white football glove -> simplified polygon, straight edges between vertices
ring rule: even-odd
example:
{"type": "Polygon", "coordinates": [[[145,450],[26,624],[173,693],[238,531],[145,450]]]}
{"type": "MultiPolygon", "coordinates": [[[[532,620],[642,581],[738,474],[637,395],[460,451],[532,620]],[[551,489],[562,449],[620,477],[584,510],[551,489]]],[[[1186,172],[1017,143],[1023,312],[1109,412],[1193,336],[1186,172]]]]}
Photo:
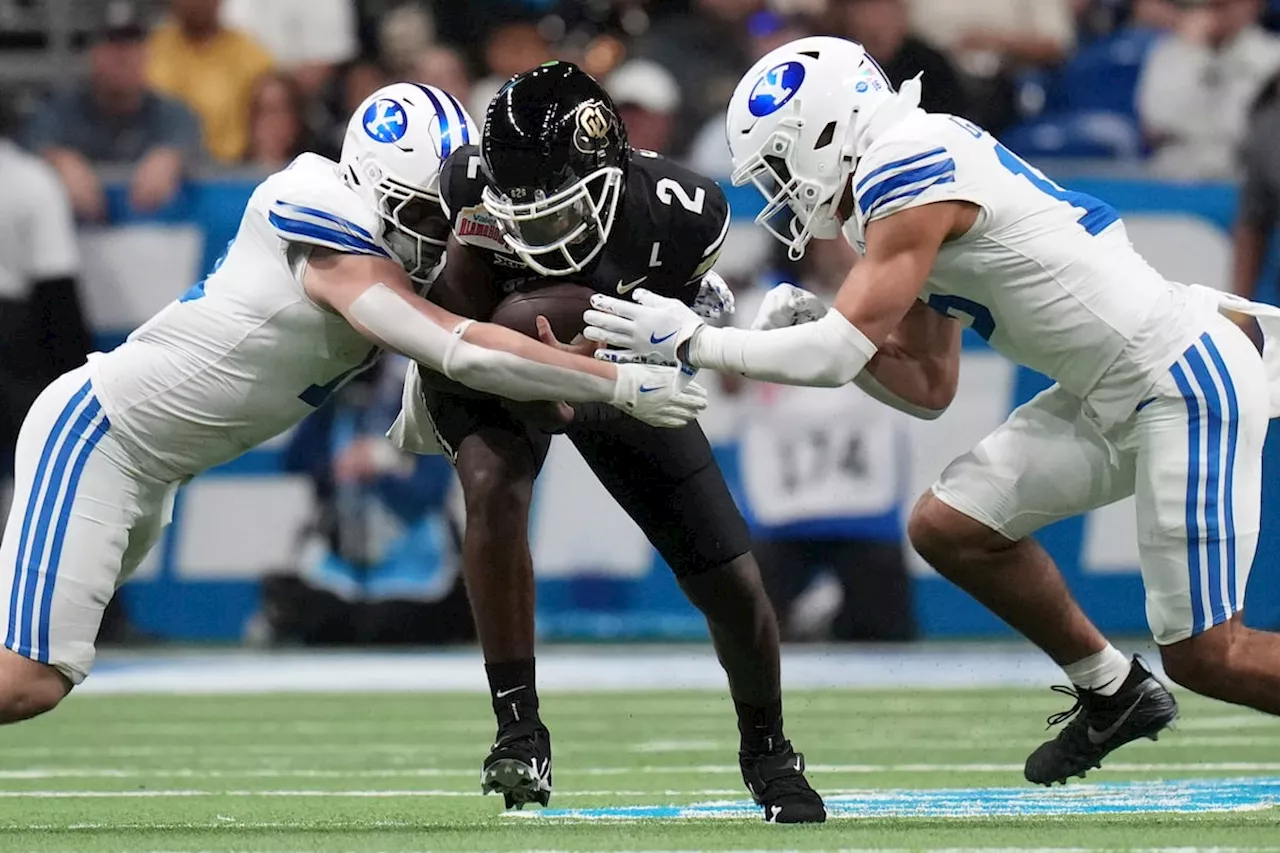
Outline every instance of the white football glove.
{"type": "Polygon", "coordinates": [[[692,373],[671,367],[624,363],[617,366],[618,373],[612,405],[651,426],[670,428],[680,427],[695,419],[707,406],[707,394],[701,386],[690,381],[692,373]]]}
{"type": "Polygon", "coordinates": [[[769,291],[763,301],[751,326],[751,330],[765,330],[789,327],[817,321],[827,314],[828,308],[817,296],[810,292],[790,284],[780,284],[769,291]]]}
{"type": "Polygon", "coordinates": [[[677,351],[704,324],[704,320],[678,300],[660,296],[644,289],[637,289],[633,294],[634,301],[619,299],[597,293],[590,298],[593,309],[583,313],[586,324],[583,336],[613,348],[597,350],[596,358],[617,363],[657,363],[669,365],[680,364],[677,351]]]}
{"type": "Polygon", "coordinates": [[[713,271],[706,274],[700,283],[699,292],[692,306],[692,311],[707,321],[722,324],[728,321],[735,312],[735,298],[730,288],[720,275],[713,271]]]}

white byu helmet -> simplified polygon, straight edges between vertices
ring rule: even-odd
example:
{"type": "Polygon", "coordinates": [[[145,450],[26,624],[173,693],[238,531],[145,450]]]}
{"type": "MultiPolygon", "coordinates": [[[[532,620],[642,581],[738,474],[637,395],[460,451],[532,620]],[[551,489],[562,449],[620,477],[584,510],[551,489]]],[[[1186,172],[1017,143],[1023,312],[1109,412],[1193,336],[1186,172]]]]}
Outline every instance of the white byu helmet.
{"type": "MultiPolygon", "coordinates": [[[[900,99],[881,68],[860,44],[833,37],[810,37],[793,41],[766,54],[740,81],[729,104],[726,129],[734,167],[732,182],[736,187],[751,182],[765,195],[766,207],[755,220],[789,248],[792,259],[800,258],[810,238],[831,239],[839,235],[840,224],[835,213],[849,179],[868,144],[866,129],[872,113],[900,99]]],[[[918,105],[918,83],[913,104],[918,105]]]]}
{"type": "Polygon", "coordinates": [[[449,234],[450,224],[440,205],[439,177],[442,164],[453,150],[468,144],[478,135],[475,125],[457,98],[435,87],[409,83],[396,83],[378,90],[362,103],[350,120],[340,155],[340,172],[344,180],[387,222],[385,239],[413,279],[421,284],[439,261],[449,234]]]}

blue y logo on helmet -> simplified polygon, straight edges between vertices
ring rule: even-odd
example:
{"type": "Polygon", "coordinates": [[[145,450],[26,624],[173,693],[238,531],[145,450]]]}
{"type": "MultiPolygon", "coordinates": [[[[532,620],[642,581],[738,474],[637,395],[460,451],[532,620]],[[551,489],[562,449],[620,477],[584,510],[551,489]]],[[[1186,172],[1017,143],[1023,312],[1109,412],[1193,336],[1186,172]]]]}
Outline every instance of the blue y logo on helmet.
{"type": "Polygon", "coordinates": [[[751,114],[757,117],[767,116],[779,110],[794,97],[803,81],[805,76],[804,66],[797,62],[789,62],[767,70],[751,91],[748,107],[751,114]]]}
{"type": "Polygon", "coordinates": [[[366,132],[374,140],[384,143],[392,143],[401,139],[406,134],[408,122],[406,112],[400,103],[392,99],[382,98],[373,102],[363,114],[362,122],[366,132]]]}

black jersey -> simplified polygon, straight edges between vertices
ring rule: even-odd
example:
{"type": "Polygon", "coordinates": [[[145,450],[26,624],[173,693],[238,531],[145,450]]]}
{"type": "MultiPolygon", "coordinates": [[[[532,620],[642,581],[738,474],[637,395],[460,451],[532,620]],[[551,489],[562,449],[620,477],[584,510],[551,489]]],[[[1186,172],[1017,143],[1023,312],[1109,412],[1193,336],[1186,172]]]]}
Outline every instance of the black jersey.
{"type": "MultiPolygon", "coordinates": [[[[604,248],[583,271],[564,276],[560,279],[586,285],[601,293],[624,297],[639,287],[692,304],[698,292],[697,284],[716,262],[728,228],[729,210],[723,193],[713,181],[651,152],[632,150],[617,214],[604,248]]],[[[500,291],[496,297],[554,282],[530,269],[504,242],[495,220],[487,213],[480,199],[485,184],[478,146],[466,146],[455,151],[443,165],[439,190],[456,239],[478,252],[492,273],[492,286],[500,291]]]]}

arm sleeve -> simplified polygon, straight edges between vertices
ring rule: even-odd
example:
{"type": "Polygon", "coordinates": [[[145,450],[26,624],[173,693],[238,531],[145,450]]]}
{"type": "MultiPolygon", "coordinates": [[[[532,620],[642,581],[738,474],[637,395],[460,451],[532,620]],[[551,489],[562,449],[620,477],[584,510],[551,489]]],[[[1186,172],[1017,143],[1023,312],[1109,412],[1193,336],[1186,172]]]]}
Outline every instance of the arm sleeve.
{"type": "Polygon", "coordinates": [[[451,331],[440,326],[414,308],[388,287],[379,283],[370,288],[352,303],[349,309],[350,316],[387,346],[431,369],[475,389],[516,401],[561,400],[568,402],[609,402],[613,400],[616,382],[597,375],[526,359],[512,353],[477,346],[462,339],[472,321],[464,321],[451,331]]]}
{"type": "Polygon", "coordinates": [[[700,327],[688,344],[688,361],[692,366],[739,374],[751,379],[784,384],[821,387],[840,387],[852,381],[875,355],[877,348],[861,331],[837,311],[831,310],[821,320],[792,327],[763,331],[748,331],[731,328],[700,327]]]}

